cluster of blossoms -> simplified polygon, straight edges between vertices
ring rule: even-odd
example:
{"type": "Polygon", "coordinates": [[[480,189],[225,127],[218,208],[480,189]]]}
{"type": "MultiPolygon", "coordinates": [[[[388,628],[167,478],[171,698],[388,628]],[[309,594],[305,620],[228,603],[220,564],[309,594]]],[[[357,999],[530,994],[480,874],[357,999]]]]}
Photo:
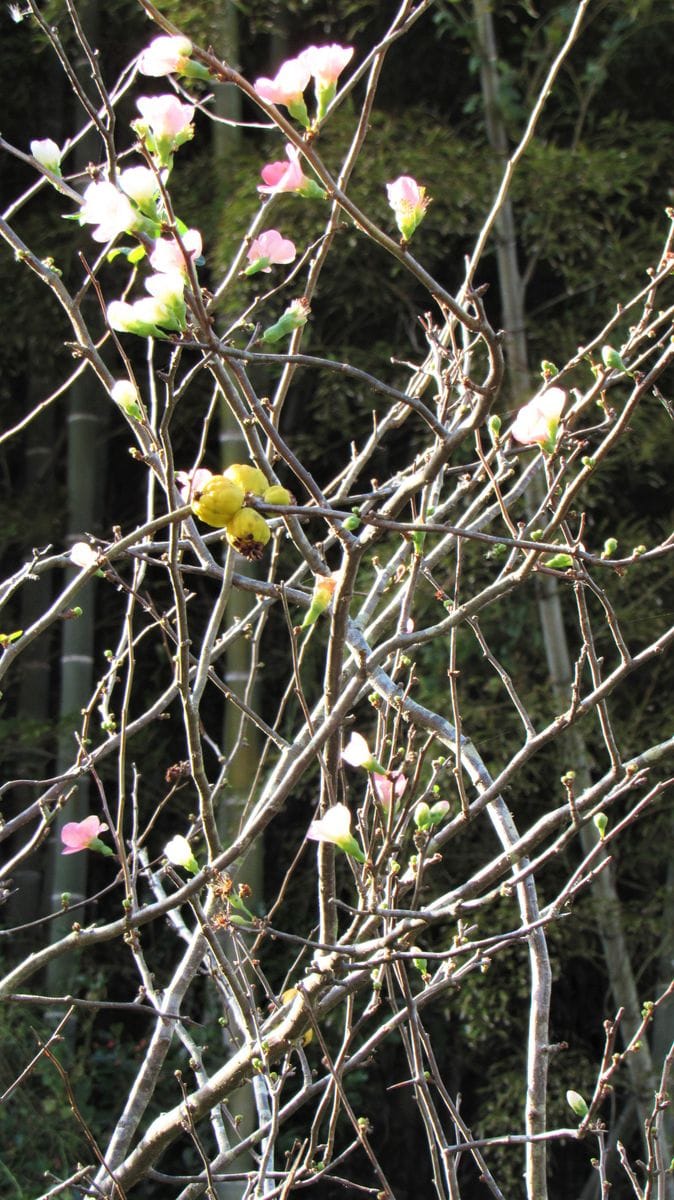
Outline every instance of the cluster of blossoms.
{"type": "Polygon", "coordinates": [[[247,497],[259,497],[267,503],[282,506],[292,503],[293,498],[288,490],[279,485],[270,485],[262,471],[248,464],[234,464],[220,474],[214,474],[208,469],[200,468],[193,473],[177,472],[176,479],[183,499],[190,504],[193,512],[204,523],[217,528],[225,528],[227,542],[239,553],[250,560],[259,559],[271,537],[271,529],[262,514],[245,503],[247,497]]]}
{"type": "MultiPolygon", "coordinates": [[[[127,168],[113,178],[97,178],[86,187],[77,220],[91,227],[93,240],[107,245],[125,233],[136,237],[138,245],[111,250],[108,258],[123,254],[133,266],[147,256],[155,274],[145,280],[146,296],[132,301],[113,301],[107,308],[111,329],[144,337],[163,338],[184,332],[187,325],[186,285],[192,268],[202,257],[201,233],[169,219],[164,191],[176,151],[193,137],[195,106],[171,94],[138,97],[136,104],[139,115],[131,124],[151,164],[127,168]],[[173,234],[166,237],[167,225],[173,234]]],[[[311,46],[281,65],[274,79],[259,78],[253,87],[262,101],[284,106],[307,129],[315,130],[335,97],[338,79],[353,57],[353,48],[335,45],[311,46]],[[306,106],[305,92],[313,79],[316,112],[311,120],[306,106]]],[[[173,74],[190,79],[209,80],[208,69],[192,57],[193,45],[185,36],[161,36],[154,39],[138,58],[139,73],[156,78],[173,74]]],[[[300,148],[288,142],[285,159],[267,163],[261,170],[260,196],[274,197],[284,192],[324,200],[327,191],[303,170],[300,148]]],[[[388,199],[405,245],[423,218],[429,202],[425,188],[407,175],[387,184],[388,199]]],[[[248,276],[296,261],[296,244],[272,227],[259,234],[249,246],[244,274],[248,276]]],[[[279,319],[262,333],[263,340],[273,346],[306,324],[310,309],[302,297],[291,302],[279,319]]],[[[50,138],[32,141],[30,150],[36,162],[52,176],[60,177],[63,152],[50,138]]],[[[136,398],[119,404],[132,419],[143,419],[136,398]]]]}
{"type": "Polygon", "coordinates": [[[286,107],[293,118],[297,120],[306,128],[315,128],[323,118],[336,93],[336,87],[339,77],[353,56],[353,48],[334,44],[321,47],[311,46],[302,51],[297,57],[284,62],[273,80],[265,77],[257,79],[254,85],[256,93],[268,103],[286,107]],[[313,77],[316,111],[313,126],[309,116],[304,97],[305,90],[313,77]]]}

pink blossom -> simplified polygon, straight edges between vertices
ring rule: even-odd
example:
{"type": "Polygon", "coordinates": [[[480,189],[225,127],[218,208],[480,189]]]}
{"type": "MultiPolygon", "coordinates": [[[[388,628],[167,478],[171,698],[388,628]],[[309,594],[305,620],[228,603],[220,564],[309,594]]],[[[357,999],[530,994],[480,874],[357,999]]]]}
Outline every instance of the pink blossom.
{"type": "Polygon", "coordinates": [[[160,36],[155,38],[141,55],[138,62],[138,69],[142,74],[155,77],[163,76],[173,73],[182,73],[186,63],[189,59],[192,52],[192,43],[185,36],[160,36]]]}
{"type": "MultiPolygon", "coordinates": [[[[107,824],[101,823],[98,816],[90,816],[79,822],[66,823],[61,830],[61,838],[64,847],[62,851],[62,855],[67,855],[91,848],[93,843],[98,841],[98,835],[108,829],[107,824]]],[[[110,848],[106,847],[106,852],[111,853],[110,848]]]]}
{"type": "MultiPolygon", "coordinates": [[[[161,238],[156,241],[149,259],[150,264],[156,272],[165,273],[178,271],[185,274],[187,270],[185,259],[177,240],[170,238],[161,238]]],[[[181,237],[182,245],[192,261],[201,256],[202,250],[202,240],[200,232],[195,229],[188,229],[181,237]]]]}
{"type": "Polygon", "coordinates": [[[555,448],[560,417],[566,400],[566,393],[560,387],[551,387],[522,407],[519,411],[511,430],[512,435],[520,444],[529,445],[538,444],[550,454],[555,448]]]}
{"type": "Polygon", "coordinates": [[[132,230],[137,223],[138,215],[128,197],[118,190],[114,183],[104,182],[91,182],[84,193],[83,202],[80,212],[80,218],[83,223],[99,226],[92,233],[93,240],[101,242],[108,242],[123,232],[132,230]]]}
{"type": "Polygon", "coordinates": [[[296,257],[296,248],[292,240],[284,239],[278,230],[270,229],[261,233],[252,243],[246,255],[251,265],[259,271],[269,272],[272,264],[290,264],[296,257]]]}
{"type": "Polygon", "coordinates": [[[283,192],[298,192],[303,190],[309,182],[303,172],[299,161],[300,155],[298,149],[289,143],[286,147],[287,162],[279,161],[268,164],[262,168],[261,174],[264,184],[258,186],[258,191],[263,194],[275,194],[283,192]]]}
{"type": "Polygon", "coordinates": [[[407,779],[401,771],[396,770],[387,775],[382,775],[376,772],[372,774],[372,782],[376,797],[383,807],[387,809],[404,795],[407,785],[407,779]]]}
{"type": "Polygon", "coordinates": [[[136,105],[147,125],[156,139],[173,139],[186,133],[193,118],[195,110],[194,106],[183,104],[173,95],[137,98],[136,105]]]}
{"type": "Polygon", "coordinates": [[[192,472],[179,471],[175,473],[175,478],[178,491],[185,503],[188,503],[202,492],[207,482],[213,477],[213,473],[209,470],[205,468],[199,468],[192,472]]]}
{"type": "Polygon", "coordinates": [[[317,87],[324,88],[334,85],[342,72],[352,58],[354,52],[353,47],[344,47],[337,44],[319,47],[315,46],[307,47],[298,57],[298,62],[305,66],[316,81],[317,87]]]}
{"type": "Polygon", "coordinates": [[[303,62],[301,57],[288,60],[282,64],[274,79],[263,77],[256,80],[254,84],[255,91],[264,100],[269,103],[291,107],[301,100],[311,74],[310,67],[303,62]]]}
{"type": "Polygon", "coordinates": [[[430,201],[426,194],[426,189],[409,176],[402,176],[387,184],[388,201],[395,215],[398,228],[404,240],[408,241],[422,220],[430,201]]]}

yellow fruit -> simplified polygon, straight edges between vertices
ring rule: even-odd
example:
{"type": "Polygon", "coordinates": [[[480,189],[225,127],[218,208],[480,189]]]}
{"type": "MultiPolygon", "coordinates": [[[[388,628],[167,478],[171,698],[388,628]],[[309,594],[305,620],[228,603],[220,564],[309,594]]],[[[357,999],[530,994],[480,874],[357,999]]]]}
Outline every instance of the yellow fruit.
{"type": "Polygon", "coordinates": [[[199,519],[205,523],[217,527],[222,527],[243,507],[244,493],[242,487],[235,482],[220,475],[213,475],[194,496],[191,503],[192,510],[199,519]]]}
{"type": "Polygon", "coordinates": [[[265,490],[262,497],[266,503],[282,506],[283,505],[289,505],[294,503],[294,498],[291,492],[281,485],[272,485],[265,490]]]}
{"type": "Polygon", "coordinates": [[[268,481],[261,470],[248,464],[233,464],[225,470],[224,477],[233,481],[241,487],[244,493],[250,493],[261,496],[268,487],[268,481]]]}
{"type": "Polygon", "coordinates": [[[271,531],[267,523],[260,513],[244,506],[226,524],[226,536],[229,543],[238,553],[249,559],[254,560],[261,558],[265,547],[271,536],[271,531]]]}
{"type": "MultiPolygon", "coordinates": [[[[285,990],[281,995],[281,1000],[284,1005],[292,1002],[299,994],[296,988],[292,987],[285,990]]],[[[302,1045],[305,1046],[311,1042],[313,1038],[313,1029],[307,1029],[302,1037],[302,1045]]]]}

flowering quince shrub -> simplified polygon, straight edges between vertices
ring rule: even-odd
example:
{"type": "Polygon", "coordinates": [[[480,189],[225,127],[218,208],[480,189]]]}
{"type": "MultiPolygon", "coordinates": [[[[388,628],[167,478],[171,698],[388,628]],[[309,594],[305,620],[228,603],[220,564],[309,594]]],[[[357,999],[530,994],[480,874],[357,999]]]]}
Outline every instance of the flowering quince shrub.
{"type": "MultiPolygon", "coordinates": [[[[19,686],[23,656],[39,637],[77,620],[104,595],[118,617],[119,635],[78,701],[69,762],[39,779],[4,780],[1,794],[17,806],[0,831],[9,848],[0,876],[7,887],[26,864],[61,881],[31,954],[8,955],[0,998],[71,991],[59,1030],[77,1041],[78,1007],[94,960],[99,997],[127,1002],[147,1022],[147,1048],[110,1124],[87,1137],[73,1162],[59,1158],[53,1194],[136,1197],[210,1195],[224,1182],[244,1196],[282,1196],[327,1177],[373,1196],[397,1195],[373,1127],[353,1107],[358,1082],[381,1046],[395,1039],[395,1079],[413,1095],[422,1194],[503,1197],[491,1151],[507,1142],[530,1200],[545,1200],[550,1159],[560,1142],[580,1141],[603,1161],[605,1099],[616,1075],[643,1107],[648,1182],[664,1196],[666,1163],[658,1148],[668,1067],[647,1058],[645,1034],[661,999],[609,1026],[594,1092],[581,1097],[563,1054],[552,1055],[550,934],[577,895],[612,888],[607,856],[671,784],[672,737],[655,721],[644,745],[624,745],[611,719],[614,700],[636,706],[674,640],[665,612],[652,611],[648,633],[618,620],[612,598],[618,580],[656,567],[672,553],[671,538],[632,548],[613,536],[599,546],[582,513],[586,487],[601,489],[605,469],[641,404],[665,427],[656,384],[673,358],[670,230],[642,293],[615,297],[602,329],[577,331],[583,348],[566,362],[547,361],[525,394],[513,394],[506,339],[481,283],[482,257],[510,194],[504,184],[454,291],[424,265],[424,224],[444,203],[391,152],[372,212],[361,211],[350,190],[355,162],[367,165],[369,120],[389,50],[406,32],[404,5],[365,63],[348,45],[312,45],[254,82],[179,32],[163,30],[133,60],[138,92],[153,78],[163,93],[131,96],[138,116],[107,125],[95,174],[77,173],[70,147],[39,136],[15,151],[39,184],[17,197],[0,230],[20,270],[32,270],[69,321],[78,364],[54,394],[57,401],[84,371],[92,405],[104,403],[129,441],[137,470],[139,520],[126,528],[109,512],[101,535],[80,527],[69,545],[34,549],[2,588],[3,602],[48,577],[53,595],[40,617],[0,639],[0,674],[6,696],[19,686]],[[526,951],[527,1026],[518,1127],[503,1129],[458,1102],[442,1047],[432,1045],[427,1028],[438,1011],[454,1039],[462,985],[479,988],[489,963],[509,960],[514,946],[526,951]],[[172,189],[184,149],[211,117],[213,91],[237,86],[277,137],[279,155],[250,180],[250,220],[221,279],[207,238],[176,211],[172,189]],[[340,262],[339,224],[378,248],[377,269],[422,290],[426,350],[373,352],[369,370],[312,353],[307,331],[340,262]],[[376,420],[333,454],[331,474],[300,455],[288,404],[297,381],[328,372],[373,396],[376,420]],[[50,187],[80,226],[67,272],[23,241],[20,216],[50,187]],[[263,838],[283,858],[277,825],[291,812],[295,843],[282,871],[311,881],[310,916],[298,918],[285,898],[247,880],[263,838]],[[540,630],[536,688],[553,672],[544,708],[510,672],[504,639],[516,603],[540,630]],[[481,679],[469,684],[500,699],[498,748],[470,725],[462,653],[474,641],[481,679]],[[352,105],[351,147],[335,168],[329,117],[348,97],[352,105]],[[218,464],[218,405],[244,446],[235,464],[218,464]],[[291,216],[304,203],[323,215],[325,236],[305,246],[291,216]],[[135,758],[149,738],[171,763],[164,782],[135,758]],[[195,1028],[206,1008],[221,1020],[220,1045],[202,1050],[195,1028]],[[173,418],[178,405],[195,433],[198,456],[187,457],[173,418]],[[262,636],[271,621],[276,632],[274,679],[263,664],[262,636]],[[224,682],[233,653],[249,667],[245,689],[224,682]],[[100,300],[85,311],[73,277],[84,238],[82,287],[100,300]],[[546,770],[545,800],[531,805],[531,769],[546,770]],[[239,820],[228,819],[229,778],[243,791],[239,820]],[[550,1091],[571,1097],[565,1120],[547,1110],[550,1091]],[[271,950],[286,955],[282,987],[269,976],[271,950]],[[240,319],[223,326],[222,294],[240,304],[240,319]],[[248,1088],[251,1121],[239,1122],[235,1092],[248,1088]],[[226,754],[220,748],[225,717],[239,730],[226,754]],[[71,921],[64,893],[83,894],[71,921]],[[372,478],[388,460],[398,464],[388,479],[372,478]],[[153,670],[135,668],[152,645],[153,670]],[[106,880],[93,908],[93,882],[106,880]]],[[[540,112],[581,26],[576,21],[541,95],[540,112]]],[[[18,438],[41,406],[4,437],[18,438]]],[[[622,1179],[636,1179],[626,1156],[622,1179]]]]}

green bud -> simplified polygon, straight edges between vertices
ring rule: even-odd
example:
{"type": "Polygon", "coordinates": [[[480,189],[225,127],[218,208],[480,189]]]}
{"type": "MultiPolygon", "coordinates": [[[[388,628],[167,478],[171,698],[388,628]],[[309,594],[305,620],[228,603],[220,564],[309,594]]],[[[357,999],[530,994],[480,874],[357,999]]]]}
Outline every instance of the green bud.
{"type": "Polygon", "coordinates": [[[530,539],[536,542],[542,540],[544,531],[541,529],[537,529],[532,531],[530,535],[530,539]]]}
{"type": "Polygon", "coordinates": [[[354,510],[353,514],[345,519],[343,523],[343,528],[351,532],[355,532],[360,526],[362,524],[361,519],[356,510],[354,510]]]}
{"type": "Polygon", "coordinates": [[[605,366],[609,369],[615,369],[624,372],[628,371],[619,352],[609,345],[605,345],[602,349],[602,359],[605,366]]]}
{"type": "Polygon", "coordinates": [[[411,536],[414,547],[414,551],[417,556],[421,557],[423,551],[423,547],[426,535],[424,531],[412,531],[411,536]]]}
{"type": "Polygon", "coordinates": [[[506,545],[502,543],[495,543],[487,553],[487,558],[490,558],[498,562],[503,560],[507,555],[508,550],[506,545]]]}
{"type": "Polygon", "coordinates": [[[310,306],[303,297],[292,302],[276,323],[267,329],[262,336],[262,340],[270,344],[276,344],[292,334],[296,329],[304,327],[307,322],[310,310],[310,306]]]}
{"type": "Polygon", "coordinates": [[[564,553],[555,555],[545,563],[545,566],[556,569],[566,569],[573,566],[573,559],[571,555],[564,553]]]}
{"type": "Polygon", "coordinates": [[[548,360],[541,360],[541,374],[544,380],[548,380],[558,374],[558,369],[554,363],[548,360]]]}
{"type": "Polygon", "coordinates": [[[436,826],[442,822],[449,812],[450,806],[449,802],[442,800],[433,804],[429,811],[429,823],[431,827],[436,826]]]}
{"type": "Polygon", "coordinates": [[[593,818],[593,823],[599,834],[601,840],[604,839],[608,823],[608,818],[606,814],[602,812],[597,812],[593,818]]]}
{"type": "Polygon", "coordinates": [[[601,559],[612,557],[617,549],[618,543],[617,538],[611,537],[606,539],[603,550],[601,554],[601,559]]]}
{"type": "Polygon", "coordinates": [[[431,828],[433,823],[431,815],[431,810],[428,804],[422,801],[415,807],[414,814],[414,819],[417,829],[421,831],[426,831],[431,828]]]}
{"type": "Polygon", "coordinates": [[[502,424],[501,417],[496,414],[493,414],[488,421],[487,427],[491,441],[494,447],[497,447],[499,442],[499,436],[502,424]]]}
{"type": "Polygon", "coordinates": [[[566,1099],[574,1114],[582,1119],[587,1115],[589,1110],[586,1102],[582,1096],[577,1092],[569,1089],[566,1093],[566,1099]]]}
{"type": "Polygon", "coordinates": [[[581,461],[582,465],[588,469],[593,469],[595,465],[595,459],[590,456],[582,456],[581,461]]]}

